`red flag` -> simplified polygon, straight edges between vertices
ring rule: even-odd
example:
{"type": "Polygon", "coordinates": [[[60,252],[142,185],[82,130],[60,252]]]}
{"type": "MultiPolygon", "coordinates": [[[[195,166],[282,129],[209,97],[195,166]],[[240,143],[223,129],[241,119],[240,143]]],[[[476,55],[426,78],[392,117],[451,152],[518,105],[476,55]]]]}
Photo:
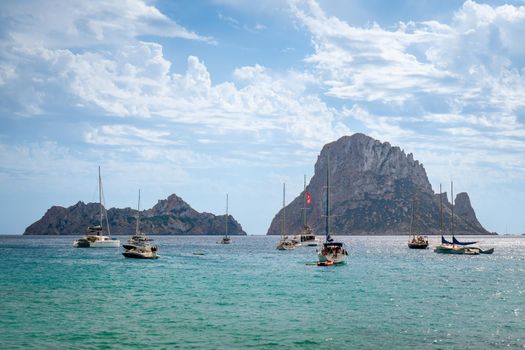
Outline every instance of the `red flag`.
{"type": "Polygon", "coordinates": [[[306,201],[308,205],[311,203],[311,199],[310,194],[309,192],[306,192],[306,201]]]}

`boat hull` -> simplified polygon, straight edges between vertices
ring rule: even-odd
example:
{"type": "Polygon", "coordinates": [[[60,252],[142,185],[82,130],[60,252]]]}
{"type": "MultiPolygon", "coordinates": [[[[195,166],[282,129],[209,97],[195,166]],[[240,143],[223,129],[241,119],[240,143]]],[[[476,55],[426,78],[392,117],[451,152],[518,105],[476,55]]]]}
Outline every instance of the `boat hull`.
{"type": "Polygon", "coordinates": [[[73,245],[74,247],[79,248],[89,248],[90,246],[90,242],[86,240],[76,240],[73,245]]]}
{"type": "Polygon", "coordinates": [[[98,241],[90,243],[90,248],[119,248],[120,246],[120,240],[108,240],[106,241],[98,241]]]}
{"type": "Polygon", "coordinates": [[[481,253],[481,249],[476,247],[453,246],[444,245],[438,245],[434,250],[434,252],[444,254],[468,255],[478,255],[481,253]]]}
{"type": "Polygon", "coordinates": [[[424,244],[418,243],[408,243],[408,247],[411,249],[427,249],[428,247],[428,243],[422,243],[424,244]]]}
{"type": "Polygon", "coordinates": [[[157,259],[159,255],[155,254],[148,253],[134,252],[129,252],[127,251],[122,253],[124,257],[128,258],[143,259],[157,259]]]}

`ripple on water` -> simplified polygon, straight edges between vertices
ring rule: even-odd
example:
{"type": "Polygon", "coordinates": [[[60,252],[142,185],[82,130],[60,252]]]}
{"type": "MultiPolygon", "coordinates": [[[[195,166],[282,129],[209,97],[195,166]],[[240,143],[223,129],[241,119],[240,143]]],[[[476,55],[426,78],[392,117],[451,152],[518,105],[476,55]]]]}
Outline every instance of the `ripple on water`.
{"type": "Polygon", "coordinates": [[[237,237],[230,246],[215,245],[216,237],[157,237],[162,257],[154,262],[124,259],[118,250],[71,249],[71,238],[16,237],[7,239],[0,237],[0,255],[3,259],[0,271],[0,343],[3,348],[100,348],[123,349],[132,348],[231,349],[244,348],[267,349],[330,349],[342,342],[346,348],[361,349],[379,348],[400,349],[447,349],[524,348],[525,320],[523,309],[523,296],[525,289],[525,238],[480,238],[487,246],[496,246],[494,255],[473,257],[440,255],[428,250],[418,252],[406,249],[406,237],[344,237],[351,247],[347,265],[328,268],[304,265],[316,259],[315,249],[299,248],[288,253],[274,250],[277,237],[237,237]],[[197,250],[206,255],[192,255],[197,250]]]}

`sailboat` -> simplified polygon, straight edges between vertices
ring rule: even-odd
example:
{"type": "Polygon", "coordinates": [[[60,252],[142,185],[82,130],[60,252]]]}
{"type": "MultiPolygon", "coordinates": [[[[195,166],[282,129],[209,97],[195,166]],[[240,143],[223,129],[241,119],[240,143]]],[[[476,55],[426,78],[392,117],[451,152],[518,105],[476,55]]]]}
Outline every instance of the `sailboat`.
{"type": "Polygon", "coordinates": [[[100,219],[99,225],[91,226],[87,228],[85,236],[74,241],[73,246],[79,248],[117,248],[121,245],[119,240],[111,237],[109,223],[106,210],[103,204],[103,191],[100,170],[100,165],[98,168],[98,181],[99,197],[100,219]],[[103,235],[103,221],[104,217],[107,229],[107,236],[103,235]]]}
{"type": "Polygon", "coordinates": [[[151,239],[141,231],[139,226],[140,222],[140,188],[139,190],[136,226],[135,234],[128,240],[127,244],[124,244],[123,247],[125,250],[122,254],[127,258],[150,259],[154,259],[158,258],[157,251],[158,251],[158,247],[151,244],[151,239]]]}
{"type": "Polygon", "coordinates": [[[318,252],[319,266],[326,266],[345,263],[348,254],[346,250],[343,242],[335,242],[330,234],[329,220],[330,216],[329,207],[330,203],[330,199],[329,192],[330,194],[329,171],[329,159],[327,160],[326,189],[326,196],[325,229],[325,241],[323,244],[323,248],[318,252]]]}
{"type": "MultiPolygon", "coordinates": [[[[483,250],[477,246],[473,246],[478,242],[461,242],[456,239],[454,235],[454,205],[453,186],[453,182],[451,182],[451,225],[450,229],[452,237],[452,242],[445,239],[443,233],[443,226],[442,222],[441,223],[441,244],[435,247],[434,252],[444,254],[463,254],[468,255],[491,254],[494,252],[494,248],[483,250]]],[[[442,206],[442,202],[440,202],[441,208],[441,221],[442,221],[442,206]]],[[[440,195],[441,193],[441,184],[440,186],[440,195]]]]}
{"type": "Polygon", "coordinates": [[[281,220],[281,237],[276,247],[277,250],[292,250],[296,248],[296,243],[290,240],[288,240],[288,236],[286,235],[285,234],[285,183],[283,183],[283,206],[281,220]]]}
{"type": "MultiPolygon", "coordinates": [[[[415,195],[412,199],[412,213],[411,218],[410,233],[411,237],[408,242],[408,247],[411,249],[426,249],[428,246],[428,238],[425,236],[419,234],[418,230],[414,229],[415,221],[415,212],[416,198],[415,195]]],[[[419,228],[419,225],[416,225],[417,228],[419,228]]]]}
{"type": "Polygon", "coordinates": [[[222,238],[218,243],[223,244],[229,244],[231,243],[231,239],[229,235],[228,237],[228,221],[229,217],[228,212],[228,195],[227,193],[226,200],[226,210],[225,229],[225,234],[222,238]]]}
{"type": "Polygon", "coordinates": [[[295,235],[293,239],[296,245],[309,246],[317,246],[320,244],[320,240],[316,236],[312,228],[308,225],[307,221],[307,217],[306,210],[308,210],[307,205],[309,205],[311,201],[310,197],[310,193],[306,191],[306,175],[304,175],[304,186],[303,209],[302,207],[303,215],[303,227],[299,234],[295,235]]]}

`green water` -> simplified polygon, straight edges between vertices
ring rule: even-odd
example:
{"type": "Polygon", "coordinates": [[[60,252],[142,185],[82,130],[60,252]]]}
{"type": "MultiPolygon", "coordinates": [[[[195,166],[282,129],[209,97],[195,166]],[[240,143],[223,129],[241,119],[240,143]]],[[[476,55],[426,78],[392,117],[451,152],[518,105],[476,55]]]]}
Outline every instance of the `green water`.
{"type": "Polygon", "coordinates": [[[315,248],[299,248],[294,251],[278,251],[274,249],[277,237],[233,237],[232,245],[217,245],[215,237],[156,237],[162,258],[150,261],[125,259],[117,249],[75,249],[70,246],[74,237],[28,237],[0,236],[0,349],[125,349],[129,348],[156,349],[499,349],[525,349],[525,239],[517,237],[483,238],[484,246],[496,248],[494,255],[460,256],[435,254],[430,250],[420,251],[406,249],[406,237],[346,237],[349,250],[348,264],[343,266],[319,267],[304,265],[316,259],[315,248]],[[206,252],[204,256],[192,255],[196,251],[206,252]]]}

